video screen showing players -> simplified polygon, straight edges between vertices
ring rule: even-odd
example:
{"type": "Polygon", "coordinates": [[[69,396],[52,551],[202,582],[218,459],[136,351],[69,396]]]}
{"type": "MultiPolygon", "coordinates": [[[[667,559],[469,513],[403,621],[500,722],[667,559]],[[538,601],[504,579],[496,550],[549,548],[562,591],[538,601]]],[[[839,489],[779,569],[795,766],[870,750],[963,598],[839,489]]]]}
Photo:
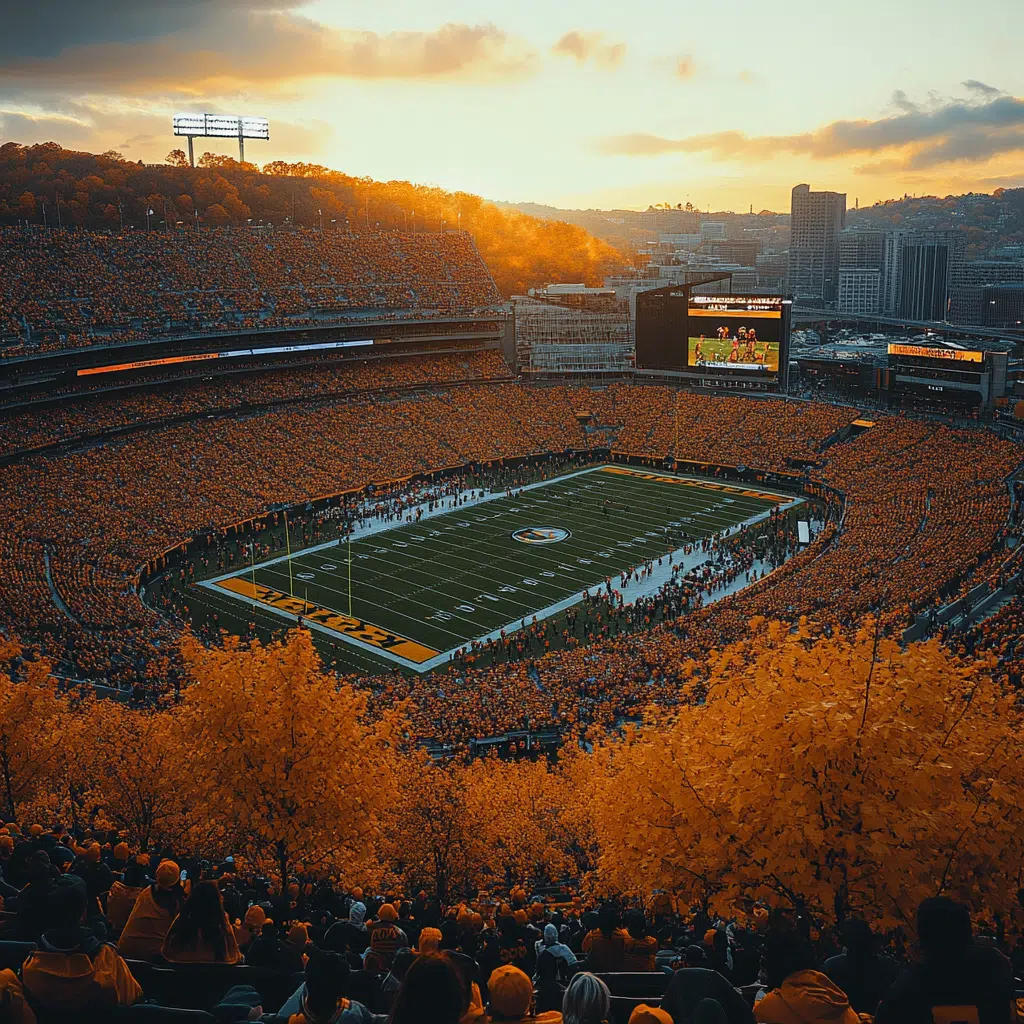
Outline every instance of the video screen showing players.
{"type": "Polygon", "coordinates": [[[780,369],[782,318],[781,302],[776,308],[749,308],[752,303],[748,297],[742,300],[717,297],[693,297],[688,312],[688,368],[726,370],[764,374],[778,374],[780,369]]]}

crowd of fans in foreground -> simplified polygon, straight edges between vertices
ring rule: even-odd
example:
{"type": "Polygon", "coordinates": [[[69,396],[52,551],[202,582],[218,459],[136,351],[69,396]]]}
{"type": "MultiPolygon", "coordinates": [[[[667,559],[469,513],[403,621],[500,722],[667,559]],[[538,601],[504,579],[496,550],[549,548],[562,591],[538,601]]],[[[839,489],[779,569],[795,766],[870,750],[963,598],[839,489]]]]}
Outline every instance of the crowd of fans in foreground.
{"type": "Polygon", "coordinates": [[[136,854],[118,833],[87,833],[9,824],[0,829],[3,908],[2,939],[29,942],[21,969],[0,971],[1,1019],[24,1022],[68,1011],[79,1013],[154,1000],[154,991],[173,1006],[205,985],[204,1006],[223,1022],[253,1020],[274,1024],[465,1024],[492,1022],[607,1024],[823,1024],[961,1022],[996,1024],[1016,1020],[1014,976],[1024,970],[1024,943],[1007,946],[1001,923],[980,922],[976,935],[968,908],[942,896],[926,900],[918,907],[915,939],[903,931],[878,934],[861,918],[848,918],[835,928],[819,926],[802,915],[749,903],[725,920],[660,895],[646,907],[561,895],[543,901],[518,888],[444,906],[426,894],[369,896],[361,890],[293,879],[282,892],[228,857],[219,863],[175,858],[173,850],[136,854]],[[258,972],[195,974],[197,965],[248,965],[258,972]]]}
{"type": "Polygon", "coordinates": [[[0,353],[0,357],[204,332],[328,323],[357,310],[409,310],[446,312],[496,306],[501,298],[471,237],[464,232],[407,234],[402,232],[326,233],[307,230],[260,232],[227,229],[196,232],[143,232],[115,235],[79,231],[41,235],[0,227],[0,263],[19,270],[0,279],[0,353]]]}

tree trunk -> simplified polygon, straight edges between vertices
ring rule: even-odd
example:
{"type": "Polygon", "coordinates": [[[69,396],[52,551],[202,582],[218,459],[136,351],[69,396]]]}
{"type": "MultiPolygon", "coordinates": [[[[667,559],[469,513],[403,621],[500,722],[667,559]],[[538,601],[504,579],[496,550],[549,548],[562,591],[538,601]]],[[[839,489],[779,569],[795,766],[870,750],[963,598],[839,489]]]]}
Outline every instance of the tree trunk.
{"type": "Polygon", "coordinates": [[[284,840],[280,840],[276,843],[278,864],[281,880],[281,890],[282,898],[287,899],[288,875],[288,866],[289,860],[288,856],[287,845],[284,840]]]}
{"type": "Polygon", "coordinates": [[[8,821],[16,821],[15,804],[9,766],[9,759],[5,753],[0,761],[3,771],[7,802],[8,806],[8,821]]]}

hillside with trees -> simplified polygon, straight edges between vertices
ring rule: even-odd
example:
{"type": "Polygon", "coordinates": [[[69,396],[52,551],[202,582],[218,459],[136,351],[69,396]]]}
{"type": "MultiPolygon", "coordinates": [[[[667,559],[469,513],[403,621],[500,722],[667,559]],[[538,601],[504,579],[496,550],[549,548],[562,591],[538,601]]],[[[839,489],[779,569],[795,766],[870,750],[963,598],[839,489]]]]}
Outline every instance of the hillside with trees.
{"type": "Polygon", "coordinates": [[[382,182],[350,176],[316,164],[273,162],[262,167],[207,153],[191,168],[180,150],[172,151],[163,165],[132,163],[114,151],[100,155],[66,150],[55,143],[26,146],[11,142],[0,147],[0,225],[26,224],[55,229],[110,231],[189,230],[235,225],[317,228],[326,232],[393,230],[433,232],[463,229],[472,234],[503,295],[554,282],[583,282],[596,285],[627,262],[623,254],[577,225],[533,217],[512,209],[502,209],[478,196],[399,181],[382,182]]]}
{"type": "Polygon", "coordinates": [[[981,258],[992,254],[1005,255],[999,251],[1024,246],[1024,188],[1014,189],[998,189],[991,194],[978,193],[962,195],[909,197],[877,203],[869,207],[848,211],[847,224],[862,230],[892,230],[929,231],[957,229],[965,232],[968,258],[981,258]]]}

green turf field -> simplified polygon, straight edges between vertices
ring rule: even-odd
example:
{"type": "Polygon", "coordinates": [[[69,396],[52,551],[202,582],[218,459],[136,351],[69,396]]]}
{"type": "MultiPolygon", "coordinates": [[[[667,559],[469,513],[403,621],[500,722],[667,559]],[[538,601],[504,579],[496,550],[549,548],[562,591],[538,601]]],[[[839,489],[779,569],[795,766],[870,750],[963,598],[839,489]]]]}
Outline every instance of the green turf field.
{"type": "Polygon", "coordinates": [[[680,547],[682,530],[692,539],[721,531],[765,513],[788,498],[728,486],[606,466],[530,487],[511,497],[501,496],[358,537],[349,545],[321,545],[282,557],[202,582],[208,591],[293,621],[300,615],[309,627],[403,668],[424,672],[448,661],[451,653],[473,640],[513,629],[525,618],[556,613],[611,576],[680,547]]]}

